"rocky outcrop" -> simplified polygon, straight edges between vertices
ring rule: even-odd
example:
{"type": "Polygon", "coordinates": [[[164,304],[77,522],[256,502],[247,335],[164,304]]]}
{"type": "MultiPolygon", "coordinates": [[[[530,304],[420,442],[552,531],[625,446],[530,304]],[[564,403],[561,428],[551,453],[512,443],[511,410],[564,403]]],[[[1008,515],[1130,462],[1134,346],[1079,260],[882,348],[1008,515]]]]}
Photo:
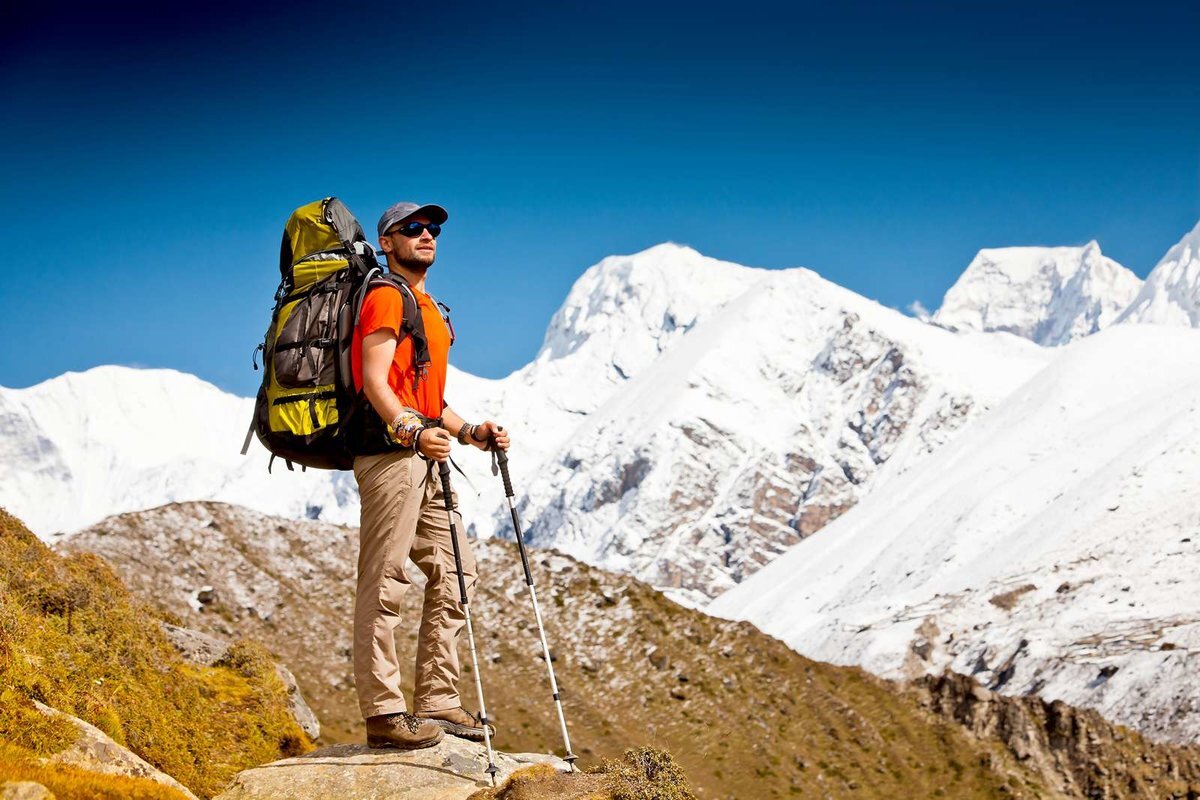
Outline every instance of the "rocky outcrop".
{"type": "Polygon", "coordinates": [[[197,800],[194,794],[177,781],[116,742],[97,728],[86,722],[34,700],[37,709],[48,716],[64,718],[79,729],[79,736],[70,746],[47,759],[48,764],[75,767],[90,772],[146,779],[168,786],[191,800],[197,800]]]}
{"type": "MultiPolygon", "coordinates": [[[[230,644],[217,638],[204,633],[163,622],[161,626],[167,638],[186,660],[196,665],[208,667],[221,664],[228,656],[230,644]]],[[[305,734],[315,740],[320,736],[320,724],[316,715],[305,701],[296,678],[283,664],[275,663],[276,672],[287,692],[288,709],[305,734]]]]}
{"type": "MultiPolygon", "coordinates": [[[[217,800],[351,800],[463,800],[489,784],[486,754],[482,745],[448,736],[435,747],[414,751],[371,749],[363,745],[336,745],[322,748],[304,756],[280,761],[243,771],[217,800]]],[[[549,756],[496,753],[497,784],[521,767],[536,763],[549,763],[566,770],[566,763],[549,756]]]]}
{"type": "Polygon", "coordinates": [[[1156,745],[1103,719],[1098,713],[1034,697],[1006,697],[983,687],[967,676],[949,672],[939,676],[926,676],[915,683],[922,703],[936,714],[957,723],[978,739],[1002,743],[1019,762],[1043,776],[1047,785],[1066,796],[1115,800],[1142,798],[1200,798],[1200,750],[1156,745]]]}

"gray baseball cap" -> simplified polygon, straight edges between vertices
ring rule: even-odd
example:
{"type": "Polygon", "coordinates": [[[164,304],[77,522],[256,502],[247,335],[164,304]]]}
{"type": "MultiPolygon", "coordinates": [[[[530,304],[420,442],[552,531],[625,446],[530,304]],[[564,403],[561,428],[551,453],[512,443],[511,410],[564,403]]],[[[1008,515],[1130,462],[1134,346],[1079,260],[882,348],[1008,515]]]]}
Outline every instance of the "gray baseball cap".
{"type": "Polygon", "coordinates": [[[414,202],[403,201],[395,204],[388,208],[379,219],[377,228],[379,236],[383,236],[386,231],[396,224],[412,216],[423,214],[429,218],[432,223],[444,224],[448,218],[448,212],[439,205],[433,204],[422,205],[414,202]]]}

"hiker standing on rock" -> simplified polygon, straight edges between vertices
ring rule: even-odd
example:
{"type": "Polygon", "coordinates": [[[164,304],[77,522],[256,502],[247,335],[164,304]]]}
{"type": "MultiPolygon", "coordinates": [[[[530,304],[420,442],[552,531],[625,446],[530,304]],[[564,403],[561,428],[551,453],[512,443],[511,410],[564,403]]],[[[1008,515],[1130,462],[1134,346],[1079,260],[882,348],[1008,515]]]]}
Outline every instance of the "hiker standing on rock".
{"type": "MultiPolygon", "coordinates": [[[[452,333],[435,300],[426,293],[426,275],[436,256],[436,240],[449,214],[440,206],[401,202],[390,207],[378,221],[379,243],[393,277],[402,278],[412,296],[406,299],[402,285],[372,285],[363,303],[351,353],[354,382],[387,427],[387,436],[396,449],[353,459],[361,500],[360,548],[354,618],[354,679],[369,745],[414,749],[435,745],[446,732],[470,739],[483,739],[481,719],[463,708],[458,690],[460,671],[457,644],[465,619],[458,592],[450,528],[441,484],[434,474],[435,463],[449,458],[452,438],[485,451],[492,445],[507,451],[509,436],[496,422],[471,425],[444,403],[444,388],[452,333]],[[417,644],[414,707],[410,714],[400,688],[400,664],[395,641],[401,601],[411,583],[404,568],[410,557],[427,579],[417,644]],[[423,325],[428,364],[414,358],[419,341],[404,318],[405,301],[411,306],[414,297],[423,325]]],[[[476,565],[459,518],[456,522],[468,592],[476,580],[476,565]]]]}

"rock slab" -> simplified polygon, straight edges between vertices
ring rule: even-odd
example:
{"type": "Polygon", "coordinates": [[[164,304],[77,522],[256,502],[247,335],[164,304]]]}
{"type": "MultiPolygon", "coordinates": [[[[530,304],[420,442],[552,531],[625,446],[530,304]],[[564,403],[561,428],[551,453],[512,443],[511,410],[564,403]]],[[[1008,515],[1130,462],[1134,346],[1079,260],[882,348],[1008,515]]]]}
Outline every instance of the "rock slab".
{"type": "MultiPolygon", "coordinates": [[[[311,800],[461,800],[489,785],[486,754],[481,744],[448,736],[435,747],[414,751],[371,749],[364,745],[335,745],[319,749],[303,756],[275,762],[241,772],[216,800],[288,800],[301,797],[311,800]]],[[[529,754],[508,754],[496,752],[497,784],[515,770],[533,763],[550,763],[565,770],[567,764],[552,756],[529,754]]]]}
{"type": "Polygon", "coordinates": [[[147,779],[171,787],[191,800],[197,800],[193,793],[173,778],[159,770],[87,722],[34,700],[34,704],[44,715],[68,719],[79,731],[79,736],[71,746],[47,759],[47,763],[70,766],[93,772],[147,779]]]}

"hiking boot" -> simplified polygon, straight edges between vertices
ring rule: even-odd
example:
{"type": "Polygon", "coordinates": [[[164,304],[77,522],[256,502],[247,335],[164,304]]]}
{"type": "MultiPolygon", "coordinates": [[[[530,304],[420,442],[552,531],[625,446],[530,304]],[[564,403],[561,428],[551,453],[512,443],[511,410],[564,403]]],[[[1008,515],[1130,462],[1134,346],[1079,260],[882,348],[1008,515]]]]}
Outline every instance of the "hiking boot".
{"type": "MultiPolygon", "coordinates": [[[[470,740],[481,741],[484,737],[484,729],[480,717],[460,707],[442,710],[426,712],[417,712],[417,717],[436,725],[441,729],[453,735],[470,740]]],[[[488,735],[494,737],[496,733],[495,726],[488,724],[488,735]]]]}
{"type": "Polygon", "coordinates": [[[414,750],[434,746],[443,739],[444,733],[441,727],[405,712],[370,717],[366,719],[367,743],[370,748],[392,748],[404,750],[414,750]]]}

